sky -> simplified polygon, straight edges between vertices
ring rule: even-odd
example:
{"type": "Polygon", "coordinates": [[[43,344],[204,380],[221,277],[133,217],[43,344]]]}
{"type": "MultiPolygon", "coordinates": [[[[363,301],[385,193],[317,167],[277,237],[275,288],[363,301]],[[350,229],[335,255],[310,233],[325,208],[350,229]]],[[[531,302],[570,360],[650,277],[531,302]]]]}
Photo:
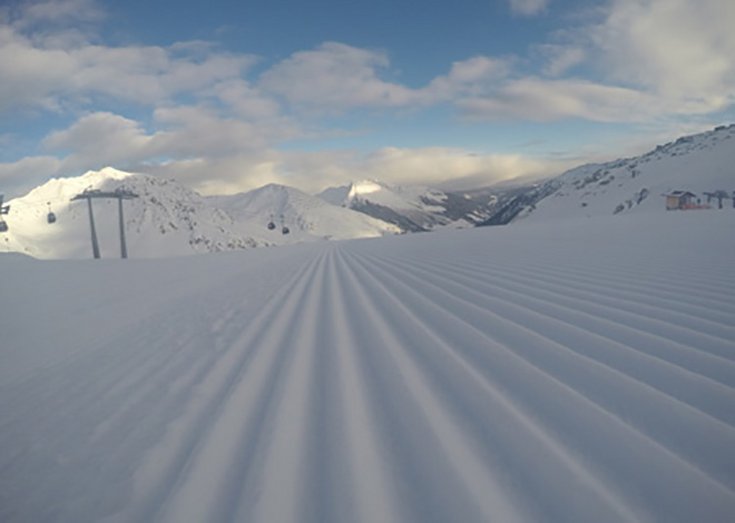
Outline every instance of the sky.
{"type": "Polygon", "coordinates": [[[461,189],[479,187],[514,178],[550,176],[580,164],[642,153],[658,143],[735,121],[735,2],[728,0],[375,0],[358,2],[354,0],[159,0],[0,0],[0,193],[15,197],[54,177],[74,176],[107,166],[173,178],[206,195],[246,191],[268,183],[282,183],[312,192],[366,178],[404,185],[419,184],[461,189]]]}

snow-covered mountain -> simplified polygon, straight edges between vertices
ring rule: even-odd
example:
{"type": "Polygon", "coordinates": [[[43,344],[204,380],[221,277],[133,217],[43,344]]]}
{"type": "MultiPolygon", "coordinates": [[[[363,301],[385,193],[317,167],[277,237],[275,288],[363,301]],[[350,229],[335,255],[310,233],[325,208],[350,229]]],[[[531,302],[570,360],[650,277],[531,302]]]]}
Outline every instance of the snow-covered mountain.
{"type": "MultiPolygon", "coordinates": [[[[86,201],[70,201],[73,197],[87,190],[113,191],[126,190],[137,194],[139,198],[124,201],[125,229],[130,256],[148,256],[177,255],[237,248],[254,247],[260,244],[256,239],[237,234],[232,230],[233,220],[223,211],[212,207],[199,195],[175,182],[147,175],[126,173],[109,167],[98,171],[91,171],[79,177],[53,179],[23,196],[9,202],[10,212],[5,218],[10,230],[0,235],[0,250],[22,252],[38,258],[88,258],[91,254],[89,215],[86,201]],[[47,220],[47,212],[55,213],[57,222],[50,224],[47,220]]],[[[120,253],[117,200],[111,199],[94,199],[92,203],[97,234],[102,257],[118,257],[120,253]]]]}
{"type": "MultiPolygon", "coordinates": [[[[284,226],[289,230],[287,235],[274,243],[292,243],[315,239],[346,239],[370,237],[399,233],[400,229],[393,225],[352,210],[333,205],[321,199],[294,188],[276,184],[270,184],[249,192],[226,196],[216,196],[207,198],[215,207],[223,209],[238,223],[257,223],[257,230],[252,233],[262,236],[266,226],[271,223],[276,227],[272,231],[283,233],[284,226]]],[[[270,232],[263,237],[272,238],[274,233],[270,232]]]]}
{"type": "Polygon", "coordinates": [[[677,191],[694,193],[694,205],[718,207],[721,199],[714,199],[713,194],[728,195],[722,206],[732,208],[735,184],[735,125],[717,127],[711,131],[680,138],[640,156],[603,163],[582,165],[545,181],[513,185],[503,184],[473,191],[451,192],[424,187],[399,187],[372,180],[367,180],[325,190],[319,196],[330,203],[353,209],[399,226],[403,231],[414,232],[447,227],[460,228],[477,225],[501,225],[521,220],[538,221],[644,212],[660,212],[666,209],[664,195],[677,191]]]}
{"type": "Polygon", "coordinates": [[[715,130],[685,137],[658,147],[644,155],[605,163],[584,165],[568,171],[560,176],[521,192],[503,206],[485,225],[501,224],[516,220],[545,222],[551,220],[645,212],[666,212],[665,195],[677,191],[694,193],[693,204],[703,207],[719,208],[719,202],[712,195],[721,190],[730,196],[723,201],[723,207],[732,209],[735,186],[735,125],[717,127],[715,130]]]}
{"type": "Polygon", "coordinates": [[[352,209],[398,226],[405,232],[418,232],[431,230],[442,227],[462,228],[472,226],[490,217],[498,199],[496,195],[472,191],[460,193],[442,191],[424,186],[406,187],[391,185],[375,180],[363,180],[344,186],[328,188],[317,196],[332,204],[352,209]]]}
{"type": "MultiPolygon", "coordinates": [[[[10,213],[4,216],[9,230],[0,234],[0,252],[20,252],[39,258],[86,258],[91,256],[89,215],[86,200],[71,202],[73,197],[87,190],[113,191],[124,190],[137,194],[138,198],[124,201],[125,226],[129,256],[134,257],[158,257],[241,249],[322,239],[371,237],[398,232],[397,228],[350,210],[329,205],[319,199],[285,187],[269,186],[251,193],[219,198],[204,197],[174,181],[147,175],[127,173],[109,167],[98,171],[91,171],[79,177],[53,179],[22,197],[9,201],[10,213]],[[272,230],[267,227],[272,215],[279,226],[272,230]],[[56,223],[48,223],[48,212],[55,214],[56,223]],[[282,226],[288,227],[290,234],[283,234],[282,226]]],[[[93,199],[95,224],[102,257],[119,257],[120,251],[118,205],[114,199],[93,199]]]]}
{"type": "MultiPolygon", "coordinates": [[[[577,167],[557,177],[531,185],[501,186],[465,192],[447,192],[426,187],[398,187],[371,179],[328,189],[315,197],[287,186],[269,185],[247,193],[228,196],[204,197],[176,182],[142,174],[132,174],[109,168],[89,172],[79,177],[55,179],[8,203],[11,211],[3,217],[10,229],[0,233],[0,252],[19,252],[40,258],[88,258],[91,254],[89,219],[86,201],[70,201],[85,190],[115,191],[119,189],[133,192],[140,197],[124,202],[127,241],[130,257],[156,257],[299,243],[305,241],[375,237],[387,234],[510,223],[516,221],[538,222],[644,212],[666,212],[665,195],[675,191],[694,193],[692,205],[700,207],[735,207],[735,124],[676,140],[637,157],[577,167]],[[53,224],[46,220],[50,211],[58,218],[53,224]]],[[[97,232],[103,257],[117,257],[120,252],[117,202],[112,199],[93,200],[97,232]]]]}

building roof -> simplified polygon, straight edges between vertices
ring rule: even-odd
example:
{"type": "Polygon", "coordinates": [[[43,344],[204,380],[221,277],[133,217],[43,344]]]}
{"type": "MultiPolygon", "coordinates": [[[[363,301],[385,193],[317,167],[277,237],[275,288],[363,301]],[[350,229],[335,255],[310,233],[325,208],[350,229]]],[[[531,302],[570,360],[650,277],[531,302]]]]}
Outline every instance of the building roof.
{"type": "Polygon", "coordinates": [[[688,191],[674,191],[666,195],[667,196],[679,197],[688,196],[694,197],[697,195],[688,191]]]}

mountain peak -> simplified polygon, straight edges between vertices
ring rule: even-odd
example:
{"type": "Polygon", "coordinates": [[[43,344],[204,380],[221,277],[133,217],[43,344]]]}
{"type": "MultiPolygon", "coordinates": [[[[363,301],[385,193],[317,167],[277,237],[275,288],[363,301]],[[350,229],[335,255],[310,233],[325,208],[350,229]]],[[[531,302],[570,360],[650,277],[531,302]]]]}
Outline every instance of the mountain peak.
{"type": "Polygon", "coordinates": [[[110,167],[106,167],[98,171],[90,170],[80,176],[70,177],[63,177],[53,178],[41,185],[33,189],[24,197],[25,199],[50,201],[59,200],[67,200],[87,189],[98,189],[107,188],[108,185],[135,177],[148,177],[148,175],[141,175],[123,171],[110,167]]]}
{"type": "Polygon", "coordinates": [[[115,168],[111,166],[107,166],[97,171],[90,170],[83,174],[82,178],[108,179],[121,180],[129,177],[136,176],[141,176],[141,175],[134,173],[123,171],[115,168]]]}
{"type": "Polygon", "coordinates": [[[386,184],[374,179],[362,179],[364,180],[353,181],[350,185],[351,191],[358,193],[370,193],[378,191],[388,187],[386,184]]]}

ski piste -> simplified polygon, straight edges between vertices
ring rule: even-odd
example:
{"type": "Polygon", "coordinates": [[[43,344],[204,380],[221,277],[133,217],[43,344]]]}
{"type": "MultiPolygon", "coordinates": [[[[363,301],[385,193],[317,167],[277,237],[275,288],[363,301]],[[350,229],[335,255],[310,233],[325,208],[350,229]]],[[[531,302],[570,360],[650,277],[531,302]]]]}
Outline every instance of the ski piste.
{"type": "Polygon", "coordinates": [[[735,213],[721,211],[612,216],[558,224],[533,224],[292,246],[177,258],[40,261],[16,254],[0,255],[1,291],[0,314],[0,521],[468,521],[728,521],[735,512],[735,274],[735,245],[723,240],[733,230],[735,213]]]}

